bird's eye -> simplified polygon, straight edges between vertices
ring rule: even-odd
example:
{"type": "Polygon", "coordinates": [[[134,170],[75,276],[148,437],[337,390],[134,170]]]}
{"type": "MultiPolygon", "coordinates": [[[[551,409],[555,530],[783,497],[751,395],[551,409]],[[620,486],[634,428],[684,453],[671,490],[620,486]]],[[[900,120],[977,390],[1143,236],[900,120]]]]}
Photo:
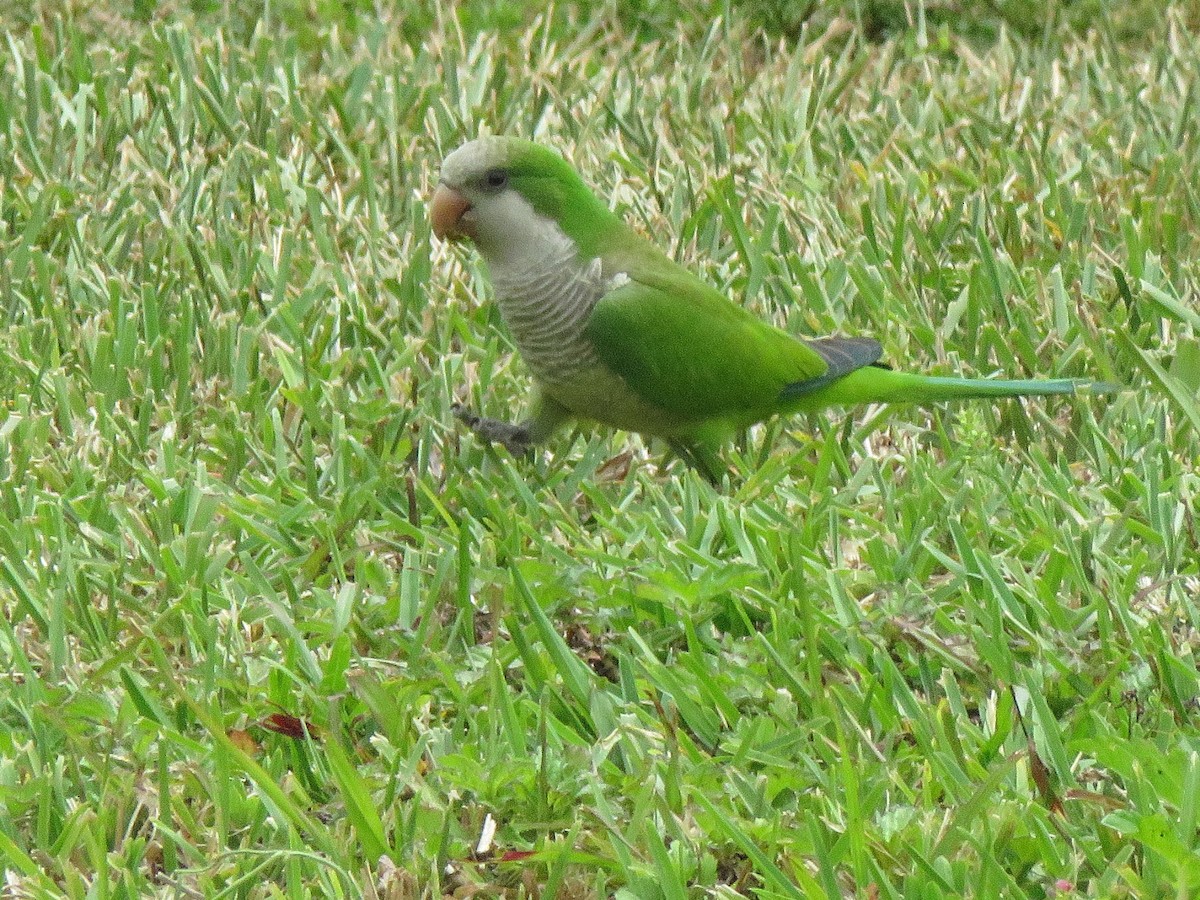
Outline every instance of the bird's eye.
{"type": "Polygon", "coordinates": [[[507,171],[501,168],[495,168],[487,171],[484,177],[485,185],[491,190],[502,190],[507,184],[509,178],[507,171]]]}

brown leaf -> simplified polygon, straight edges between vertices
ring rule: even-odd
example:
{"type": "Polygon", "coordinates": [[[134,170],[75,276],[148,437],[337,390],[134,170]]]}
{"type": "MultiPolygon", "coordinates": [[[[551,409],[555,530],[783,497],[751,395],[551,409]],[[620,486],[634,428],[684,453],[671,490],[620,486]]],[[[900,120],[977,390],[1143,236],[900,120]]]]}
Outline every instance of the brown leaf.
{"type": "Polygon", "coordinates": [[[315,737],[316,731],[315,727],[305,720],[285,713],[272,713],[258,724],[266,730],[299,740],[308,737],[315,737]]]}
{"type": "Polygon", "coordinates": [[[598,467],[595,473],[595,481],[600,483],[607,482],[616,482],[623,481],[629,473],[633,456],[632,451],[625,451],[608,459],[598,467]]]}
{"type": "Polygon", "coordinates": [[[227,731],[227,735],[233,744],[248,755],[253,756],[257,756],[261,750],[260,746],[253,738],[248,731],[237,729],[231,729],[227,731]]]}
{"type": "Polygon", "coordinates": [[[1051,772],[1038,753],[1032,741],[1028,741],[1027,751],[1029,758],[1031,775],[1043,802],[1049,807],[1052,812],[1063,815],[1064,811],[1061,798],[1055,790],[1052,784],[1051,772]]]}

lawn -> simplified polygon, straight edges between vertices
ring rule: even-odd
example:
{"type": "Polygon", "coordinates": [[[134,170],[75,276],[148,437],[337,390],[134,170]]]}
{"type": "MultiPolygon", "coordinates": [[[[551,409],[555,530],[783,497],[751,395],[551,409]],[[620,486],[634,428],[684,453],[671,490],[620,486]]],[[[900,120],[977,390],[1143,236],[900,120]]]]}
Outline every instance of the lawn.
{"type": "Polygon", "coordinates": [[[416,5],[284,1],[250,15],[238,3],[0,4],[0,527],[0,888],[7,897],[318,897],[803,898],[1192,897],[1200,893],[1200,570],[1196,515],[1200,484],[1200,17],[1190,5],[915,3],[764,4],[611,2],[593,13],[498,1],[416,5]],[[455,401],[513,419],[531,388],[472,252],[433,241],[425,208],[442,156],[480,131],[519,133],[557,147],[632,224],[757,314],[799,334],[872,334],[896,366],[945,375],[1096,378],[1128,386],[1119,395],[848,410],[769,422],[729,447],[730,479],[717,491],[654,442],[583,426],[524,460],[482,445],[453,419],[455,401]]]}

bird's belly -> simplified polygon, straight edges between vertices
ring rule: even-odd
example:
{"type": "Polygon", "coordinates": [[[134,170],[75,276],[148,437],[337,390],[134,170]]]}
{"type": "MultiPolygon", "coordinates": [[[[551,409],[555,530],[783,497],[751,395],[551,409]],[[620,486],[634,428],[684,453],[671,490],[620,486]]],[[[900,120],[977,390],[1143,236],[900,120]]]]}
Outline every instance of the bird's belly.
{"type": "Polygon", "coordinates": [[[595,421],[618,429],[663,437],[670,437],[687,430],[688,423],[637,396],[624,381],[601,364],[597,364],[566,379],[551,381],[538,379],[543,391],[579,418],[595,421]]]}

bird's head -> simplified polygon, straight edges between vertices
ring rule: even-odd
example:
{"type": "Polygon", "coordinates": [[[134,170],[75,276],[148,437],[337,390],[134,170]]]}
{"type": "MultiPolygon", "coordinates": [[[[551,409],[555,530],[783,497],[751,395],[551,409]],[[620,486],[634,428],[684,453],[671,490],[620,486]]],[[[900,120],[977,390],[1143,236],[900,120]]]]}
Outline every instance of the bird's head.
{"type": "Polygon", "coordinates": [[[581,252],[596,253],[596,241],[614,217],[588,189],[571,166],[557,153],[536,143],[512,137],[487,136],[466,143],[449,154],[442,163],[439,182],[430,204],[430,223],[436,237],[449,241],[470,240],[489,261],[509,257],[519,249],[522,254],[532,252],[552,229],[573,240],[581,252]]]}

